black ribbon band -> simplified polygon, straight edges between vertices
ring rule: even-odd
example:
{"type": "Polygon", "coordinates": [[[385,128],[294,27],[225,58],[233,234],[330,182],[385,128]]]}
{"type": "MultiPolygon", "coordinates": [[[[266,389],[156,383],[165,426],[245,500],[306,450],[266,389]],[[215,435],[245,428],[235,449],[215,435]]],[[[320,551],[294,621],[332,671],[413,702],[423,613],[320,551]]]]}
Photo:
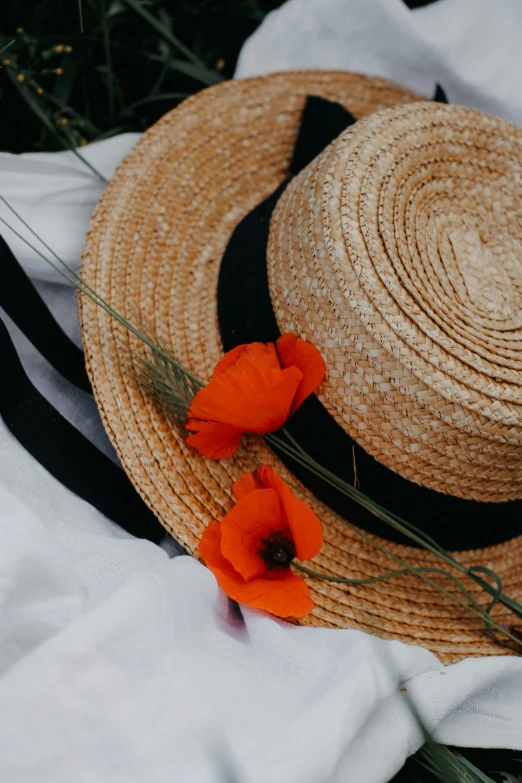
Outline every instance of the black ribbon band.
{"type": "MultiPolygon", "coordinates": [[[[421,528],[445,548],[455,550],[480,548],[511,539],[522,532],[522,500],[491,504],[458,498],[428,489],[406,480],[371,457],[339,426],[313,394],[304,402],[287,425],[289,432],[316,461],[349,483],[355,480],[355,466],[360,488],[382,506],[421,528]]],[[[275,341],[280,334],[270,298],[266,264],[266,252],[271,214],[289,180],[285,180],[276,191],[242,220],[231,237],[222,260],[218,285],[218,316],[223,346],[226,351],[242,343],[275,341]]],[[[356,120],[341,106],[318,97],[311,97],[307,101],[290,171],[294,175],[343,130],[356,120]]],[[[281,460],[316,496],[342,516],[366,530],[390,540],[412,544],[409,540],[287,456],[276,449],[281,460]]],[[[439,101],[445,100],[441,90],[437,95],[439,101]]]]}
{"type": "Polygon", "coordinates": [[[62,376],[83,390],[89,392],[91,388],[85,367],[83,352],[74,344],[57,323],[41,298],[23,269],[17,261],[4,239],[0,236],[0,263],[2,284],[0,288],[0,307],[4,310],[32,344],[62,376]]]}
{"type": "MultiPolygon", "coordinates": [[[[69,489],[132,534],[158,543],[165,536],[165,530],[138,494],[122,469],[101,452],[53,407],[34,386],[26,375],[6,326],[0,318],[0,415],[13,436],[44,468],[69,489]]],[[[62,331],[29,279],[14,257],[4,240],[0,236],[0,267],[2,271],[2,288],[0,292],[0,304],[24,334],[40,352],[63,376],[83,390],[90,390],[82,353],[62,331]]]]}

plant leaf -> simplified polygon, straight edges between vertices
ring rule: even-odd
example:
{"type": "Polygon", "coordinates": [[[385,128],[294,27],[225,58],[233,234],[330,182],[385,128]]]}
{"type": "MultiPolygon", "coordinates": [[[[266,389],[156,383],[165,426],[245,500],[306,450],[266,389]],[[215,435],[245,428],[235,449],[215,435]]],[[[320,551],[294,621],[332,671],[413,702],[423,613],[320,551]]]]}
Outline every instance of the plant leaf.
{"type": "Polygon", "coordinates": [[[122,112],[122,115],[132,112],[136,108],[145,104],[167,100],[177,100],[184,99],[190,95],[190,93],[180,92],[168,92],[166,93],[162,93],[155,95],[148,96],[139,100],[125,108],[122,112]]]}
{"type": "Polygon", "coordinates": [[[63,57],[61,64],[64,73],[57,79],[55,87],[52,94],[56,101],[62,104],[66,104],[69,100],[74,83],[77,75],[79,65],[77,56],[74,54],[63,57]]]}
{"type": "Polygon", "coordinates": [[[464,756],[456,751],[450,750],[445,745],[440,745],[429,738],[425,745],[420,749],[420,755],[425,760],[418,762],[431,772],[442,783],[495,783],[491,778],[476,767],[464,756]]]}
{"type": "Polygon", "coordinates": [[[14,42],[15,44],[15,39],[12,40],[1,48],[0,50],[0,54],[1,54],[7,50],[14,42]]]}
{"type": "Polygon", "coordinates": [[[12,82],[18,90],[28,106],[40,119],[42,122],[58,140],[64,148],[68,149],[88,168],[99,178],[104,182],[107,182],[106,178],[80,154],[58,131],[54,125],[51,117],[31,89],[22,82],[18,82],[11,72],[7,71],[12,82]]]}
{"type": "Polygon", "coordinates": [[[163,24],[144,8],[138,0],[124,0],[122,1],[138,14],[166,40],[172,46],[183,54],[192,64],[194,77],[201,81],[205,84],[210,85],[221,82],[223,78],[219,72],[210,70],[204,63],[163,24]]]}

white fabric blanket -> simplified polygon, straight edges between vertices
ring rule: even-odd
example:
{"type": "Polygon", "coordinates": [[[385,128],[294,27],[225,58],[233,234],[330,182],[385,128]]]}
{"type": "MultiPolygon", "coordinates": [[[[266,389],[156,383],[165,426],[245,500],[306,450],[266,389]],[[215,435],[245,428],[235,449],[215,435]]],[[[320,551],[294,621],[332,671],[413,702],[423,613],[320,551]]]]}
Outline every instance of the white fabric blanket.
{"type": "Polygon", "coordinates": [[[288,69],[313,68],[349,70],[392,79],[428,97],[433,97],[436,83],[441,83],[451,102],[477,108],[522,126],[522,85],[519,77],[521,61],[522,4],[516,0],[441,0],[411,12],[401,0],[288,0],[282,8],[270,15],[242,49],[236,72],[241,77],[288,69]]]}
{"type": "MultiPolygon", "coordinates": [[[[439,741],[465,746],[522,748],[522,659],[510,657],[470,660],[446,668],[422,648],[386,642],[355,631],[328,631],[294,627],[245,608],[236,614],[208,571],[188,557],[177,557],[172,543],[160,547],[131,537],[58,483],[22,449],[0,422],[0,778],[11,783],[89,783],[212,782],[271,783],[386,782],[422,743],[405,699],[410,697],[439,741]]],[[[522,58],[515,31],[522,20],[518,1],[497,0],[493,14],[488,0],[445,0],[411,13],[397,0],[292,0],[268,19],[245,47],[239,65],[240,75],[288,67],[340,67],[387,75],[431,95],[435,81],[441,82],[452,99],[486,108],[522,124],[522,88],[517,78],[522,58]]],[[[0,155],[0,192],[68,262],[77,267],[90,213],[104,186],[69,153],[18,156],[0,155]]],[[[69,419],[115,459],[91,400],[62,380],[12,327],[19,351],[33,380],[69,419]]],[[[74,297],[32,252],[1,230],[67,330],[78,340],[74,297]]],[[[134,133],[92,145],[82,152],[107,177],[138,137],[134,133]]],[[[0,214],[14,224],[14,219],[2,208],[0,214]]]]}

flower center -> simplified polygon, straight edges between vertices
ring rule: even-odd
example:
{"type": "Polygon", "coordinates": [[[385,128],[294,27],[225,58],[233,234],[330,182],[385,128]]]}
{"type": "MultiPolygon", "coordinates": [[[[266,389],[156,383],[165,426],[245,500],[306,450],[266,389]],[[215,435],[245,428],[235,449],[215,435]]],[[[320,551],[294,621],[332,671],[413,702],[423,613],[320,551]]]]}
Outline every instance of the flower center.
{"type": "Polygon", "coordinates": [[[265,563],[268,569],[283,569],[289,567],[296,554],[295,546],[289,529],[284,531],[272,531],[268,537],[260,540],[260,546],[258,553],[265,563]]]}

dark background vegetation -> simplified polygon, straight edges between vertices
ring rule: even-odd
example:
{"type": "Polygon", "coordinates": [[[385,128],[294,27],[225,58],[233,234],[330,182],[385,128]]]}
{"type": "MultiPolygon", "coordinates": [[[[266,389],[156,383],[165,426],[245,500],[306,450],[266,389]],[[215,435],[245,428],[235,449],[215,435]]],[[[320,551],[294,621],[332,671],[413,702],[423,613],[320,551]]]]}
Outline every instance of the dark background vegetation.
{"type": "Polygon", "coordinates": [[[0,75],[2,121],[0,125],[0,149],[14,152],[61,148],[71,144],[78,145],[127,130],[142,131],[186,96],[232,76],[241,45],[260,23],[267,12],[281,5],[282,0],[0,0],[0,60],[3,65],[0,75]]]}
{"type": "MultiPolygon", "coordinates": [[[[80,145],[124,131],[142,131],[186,96],[232,76],[241,45],[260,23],[267,13],[281,5],[284,0],[0,0],[0,150],[15,152],[61,149],[80,145]]],[[[424,5],[433,0],[404,0],[409,7],[424,5]]]]}

